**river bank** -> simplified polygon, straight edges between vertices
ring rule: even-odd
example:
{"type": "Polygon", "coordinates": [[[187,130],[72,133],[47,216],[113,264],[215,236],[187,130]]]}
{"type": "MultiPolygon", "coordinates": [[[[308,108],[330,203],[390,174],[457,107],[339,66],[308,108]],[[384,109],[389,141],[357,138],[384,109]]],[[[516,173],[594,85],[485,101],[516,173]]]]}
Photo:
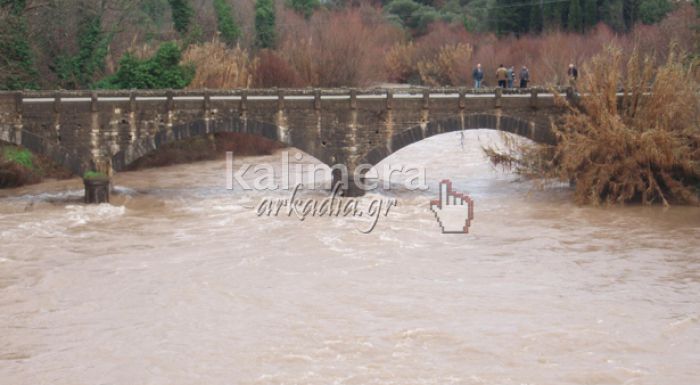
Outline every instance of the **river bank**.
{"type": "Polygon", "coordinates": [[[22,147],[7,143],[0,144],[0,188],[13,188],[38,183],[47,179],[66,179],[72,177],[72,173],[44,156],[31,153],[30,151],[22,147]]]}

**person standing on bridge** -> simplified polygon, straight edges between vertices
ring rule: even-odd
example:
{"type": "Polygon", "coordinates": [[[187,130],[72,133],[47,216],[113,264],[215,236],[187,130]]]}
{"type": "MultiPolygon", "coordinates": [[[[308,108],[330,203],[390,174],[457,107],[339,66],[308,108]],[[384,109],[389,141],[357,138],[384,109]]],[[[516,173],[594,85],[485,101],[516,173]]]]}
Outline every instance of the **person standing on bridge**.
{"type": "Polygon", "coordinates": [[[505,89],[508,76],[508,72],[504,65],[502,63],[497,70],[496,73],[496,78],[498,82],[498,87],[503,88],[505,89]]]}
{"type": "Polygon", "coordinates": [[[577,79],[578,77],[578,71],[575,65],[573,63],[569,65],[569,67],[567,73],[568,78],[570,87],[575,88],[577,79]]]}
{"type": "Polygon", "coordinates": [[[484,77],[484,73],[482,69],[481,65],[479,62],[474,70],[472,74],[475,86],[476,89],[480,89],[484,77]]]}
{"type": "Polygon", "coordinates": [[[515,76],[514,67],[512,66],[510,66],[507,71],[508,88],[514,88],[515,76]]]}
{"type": "Polygon", "coordinates": [[[528,87],[529,79],[529,71],[527,67],[526,66],[522,66],[522,68],[520,72],[520,88],[523,89],[528,87]]]}

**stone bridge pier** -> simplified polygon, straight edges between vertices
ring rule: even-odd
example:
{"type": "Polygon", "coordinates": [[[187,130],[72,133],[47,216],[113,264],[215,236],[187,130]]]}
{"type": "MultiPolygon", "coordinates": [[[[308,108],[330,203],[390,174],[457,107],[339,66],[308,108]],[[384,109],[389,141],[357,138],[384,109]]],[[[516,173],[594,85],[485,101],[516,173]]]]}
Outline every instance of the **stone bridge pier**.
{"type": "MultiPolygon", "coordinates": [[[[514,133],[542,143],[555,143],[550,124],[566,112],[553,93],[538,89],[518,90],[471,90],[459,88],[411,89],[290,89],[192,91],[153,90],[145,91],[62,91],[0,92],[0,139],[17,144],[49,157],[79,175],[87,171],[99,171],[109,175],[124,169],[137,159],[167,143],[195,136],[221,132],[237,132],[257,135],[293,146],[329,165],[344,164],[352,174],[360,164],[374,165],[401,148],[433,135],[452,131],[484,128],[514,133]]],[[[362,194],[349,174],[349,183],[345,188],[348,195],[362,194]]],[[[336,181],[342,181],[336,173],[336,181]]]]}

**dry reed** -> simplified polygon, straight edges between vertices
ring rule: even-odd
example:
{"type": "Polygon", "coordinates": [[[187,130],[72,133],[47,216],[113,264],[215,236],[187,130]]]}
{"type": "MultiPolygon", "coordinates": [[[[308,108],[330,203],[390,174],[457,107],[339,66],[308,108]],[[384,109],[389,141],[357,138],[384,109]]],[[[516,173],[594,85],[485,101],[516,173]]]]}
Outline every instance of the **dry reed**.
{"type": "Polygon", "coordinates": [[[203,88],[218,89],[246,88],[251,87],[257,61],[251,60],[248,52],[238,46],[230,48],[216,37],[210,42],[189,46],[183,56],[183,62],[195,64],[196,70],[195,77],[187,88],[194,89],[199,89],[203,88]]]}

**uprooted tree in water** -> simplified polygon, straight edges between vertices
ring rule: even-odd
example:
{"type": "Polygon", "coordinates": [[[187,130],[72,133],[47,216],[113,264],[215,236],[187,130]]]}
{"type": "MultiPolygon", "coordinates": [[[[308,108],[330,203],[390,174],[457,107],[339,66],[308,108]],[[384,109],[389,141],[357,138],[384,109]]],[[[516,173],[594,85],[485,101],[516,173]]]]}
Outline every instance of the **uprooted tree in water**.
{"type": "Polygon", "coordinates": [[[653,58],[641,55],[636,51],[624,62],[621,50],[609,46],[604,52],[594,57],[584,66],[578,87],[583,96],[576,106],[568,105],[569,110],[562,122],[554,127],[559,143],[550,147],[524,145],[517,148],[518,155],[485,149],[494,162],[505,162],[514,165],[517,171],[529,177],[570,181],[575,185],[575,201],[582,204],[661,203],[700,204],[700,103],[698,83],[693,77],[682,55],[672,52],[665,64],[655,65],[653,58]],[[621,100],[617,94],[621,86],[625,91],[621,100]]]}

